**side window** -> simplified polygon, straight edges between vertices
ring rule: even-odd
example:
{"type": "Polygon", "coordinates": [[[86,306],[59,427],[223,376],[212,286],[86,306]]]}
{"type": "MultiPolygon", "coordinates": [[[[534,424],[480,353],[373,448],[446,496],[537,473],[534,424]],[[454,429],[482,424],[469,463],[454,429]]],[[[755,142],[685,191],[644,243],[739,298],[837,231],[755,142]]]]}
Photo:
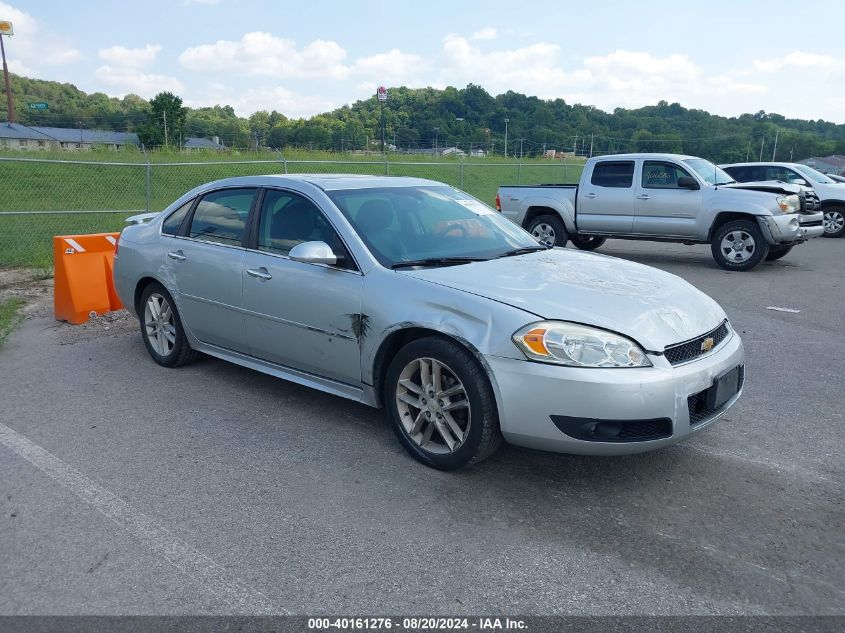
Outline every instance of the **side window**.
{"type": "Polygon", "coordinates": [[[287,255],[293,247],[301,243],[311,241],[322,241],[330,246],[339,260],[338,264],[342,267],[351,268],[351,259],[337,233],[317,206],[306,198],[292,192],[268,189],[265,193],[259,220],[258,239],[258,250],[287,255]]]}
{"type": "Polygon", "coordinates": [[[164,220],[161,231],[163,235],[168,235],[175,236],[178,232],[193,202],[193,199],[180,207],[164,220]]]}
{"type": "Polygon", "coordinates": [[[642,181],[643,188],[670,189],[675,189],[679,188],[677,182],[680,177],[689,176],[687,172],[678,166],[672,163],[653,161],[645,161],[643,166],[642,181]]]}
{"type": "Polygon", "coordinates": [[[591,184],[603,187],[626,188],[631,188],[633,181],[634,165],[634,161],[603,161],[595,164],[591,178],[591,184]]]}
{"type": "Polygon", "coordinates": [[[200,240],[231,245],[241,245],[245,230],[246,223],[255,193],[255,189],[227,189],[206,194],[199,202],[194,212],[190,227],[189,236],[200,240]]]}
{"type": "Polygon", "coordinates": [[[748,182],[752,180],[750,176],[750,168],[746,167],[729,167],[724,170],[729,174],[732,178],[738,182],[748,182]]]}

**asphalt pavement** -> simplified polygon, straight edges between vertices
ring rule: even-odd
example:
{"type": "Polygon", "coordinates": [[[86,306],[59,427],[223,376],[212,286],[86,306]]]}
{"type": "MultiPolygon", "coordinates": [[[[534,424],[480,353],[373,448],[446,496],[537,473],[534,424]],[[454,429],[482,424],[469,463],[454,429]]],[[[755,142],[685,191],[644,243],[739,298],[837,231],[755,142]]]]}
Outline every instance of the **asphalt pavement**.
{"type": "Polygon", "coordinates": [[[717,269],[707,247],[612,241],[599,251],[652,265],[682,276],[723,304],[747,349],[747,381],[744,397],[715,427],[685,443],[649,454],[618,458],[565,456],[508,447],[488,462],[456,473],[440,473],[416,463],[398,444],[379,411],[209,358],[174,371],[152,363],[137,332],[114,327],[95,336],[74,337],[67,326],[43,317],[29,318],[0,351],[0,614],[834,614],[845,614],[843,531],[845,304],[845,240],[818,239],[746,274],[717,269]]]}

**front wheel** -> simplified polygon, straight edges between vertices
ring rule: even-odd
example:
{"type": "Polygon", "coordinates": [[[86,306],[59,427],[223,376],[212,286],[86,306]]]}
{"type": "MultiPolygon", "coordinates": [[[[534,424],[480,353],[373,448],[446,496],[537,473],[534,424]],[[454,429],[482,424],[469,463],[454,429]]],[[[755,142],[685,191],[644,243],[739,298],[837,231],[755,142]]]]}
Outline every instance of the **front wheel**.
{"type": "Polygon", "coordinates": [[[566,245],[568,238],[567,232],[564,224],[560,217],[556,215],[547,214],[534,217],[525,228],[540,243],[550,248],[556,246],[563,247],[566,245]]]}
{"type": "Polygon", "coordinates": [[[736,271],[746,271],[752,269],[765,259],[769,251],[769,246],[758,227],[753,221],[743,220],[735,220],[720,226],[714,233],[711,240],[711,250],[713,258],[719,266],[727,270],[736,271]]]}
{"type": "Polygon", "coordinates": [[[427,337],[410,342],[398,352],[389,366],[385,382],[384,400],[393,429],[405,449],[420,462],[439,470],[453,470],[484,460],[498,450],[503,441],[499,426],[495,398],[484,370],[467,350],[452,340],[438,337],[427,337]]]}
{"type": "Polygon", "coordinates": [[[581,250],[590,251],[597,249],[607,241],[606,238],[591,236],[571,236],[570,240],[575,247],[581,250]]]}
{"type": "Polygon", "coordinates": [[[792,250],[793,246],[791,245],[781,245],[770,247],[769,251],[766,257],[766,261],[772,261],[777,260],[785,256],[792,250]]]}
{"type": "Polygon", "coordinates": [[[823,219],[824,233],[824,237],[841,237],[845,231],[845,207],[830,207],[824,211],[823,219]]]}

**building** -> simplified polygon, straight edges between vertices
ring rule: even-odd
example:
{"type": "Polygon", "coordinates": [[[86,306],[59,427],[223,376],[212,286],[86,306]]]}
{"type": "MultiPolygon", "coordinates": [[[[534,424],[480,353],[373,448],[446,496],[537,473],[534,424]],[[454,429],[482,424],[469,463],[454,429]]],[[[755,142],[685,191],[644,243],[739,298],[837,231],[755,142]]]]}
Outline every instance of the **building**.
{"type": "Polygon", "coordinates": [[[78,150],[91,149],[95,147],[103,147],[117,150],[129,145],[135,146],[139,144],[137,134],[132,133],[68,128],[30,126],[7,122],[0,124],[0,149],[13,150],[78,150]]]}
{"type": "Polygon", "coordinates": [[[840,175],[845,175],[845,155],[831,155],[824,157],[812,157],[798,161],[799,163],[804,164],[817,170],[823,173],[830,173],[840,175]]]}
{"type": "Polygon", "coordinates": [[[187,138],[182,145],[183,149],[191,151],[206,150],[222,150],[226,148],[219,141],[219,137],[215,136],[210,139],[193,137],[187,138]]]}

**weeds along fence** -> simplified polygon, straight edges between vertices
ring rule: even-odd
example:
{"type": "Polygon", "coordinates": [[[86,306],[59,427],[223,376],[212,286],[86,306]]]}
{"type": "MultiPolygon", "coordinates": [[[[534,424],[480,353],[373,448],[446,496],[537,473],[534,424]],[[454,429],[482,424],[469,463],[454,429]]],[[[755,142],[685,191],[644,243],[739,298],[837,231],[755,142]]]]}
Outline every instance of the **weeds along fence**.
{"type": "Polygon", "coordinates": [[[339,173],[422,177],[454,185],[492,206],[498,186],[507,184],[575,183],[580,176],[582,165],[565,163],[462,161],[443,158],[427,162],[371,160],[264,160],[153,163],[149,162],[114,162],[0,157],[0,267],[23,267],[48,268],[52,266],[52,235],[118,231],[125,225],[125,219],[134,213],[162,210],[182,194],[200,184],[227,177],[272,174],[339,173]]]}

